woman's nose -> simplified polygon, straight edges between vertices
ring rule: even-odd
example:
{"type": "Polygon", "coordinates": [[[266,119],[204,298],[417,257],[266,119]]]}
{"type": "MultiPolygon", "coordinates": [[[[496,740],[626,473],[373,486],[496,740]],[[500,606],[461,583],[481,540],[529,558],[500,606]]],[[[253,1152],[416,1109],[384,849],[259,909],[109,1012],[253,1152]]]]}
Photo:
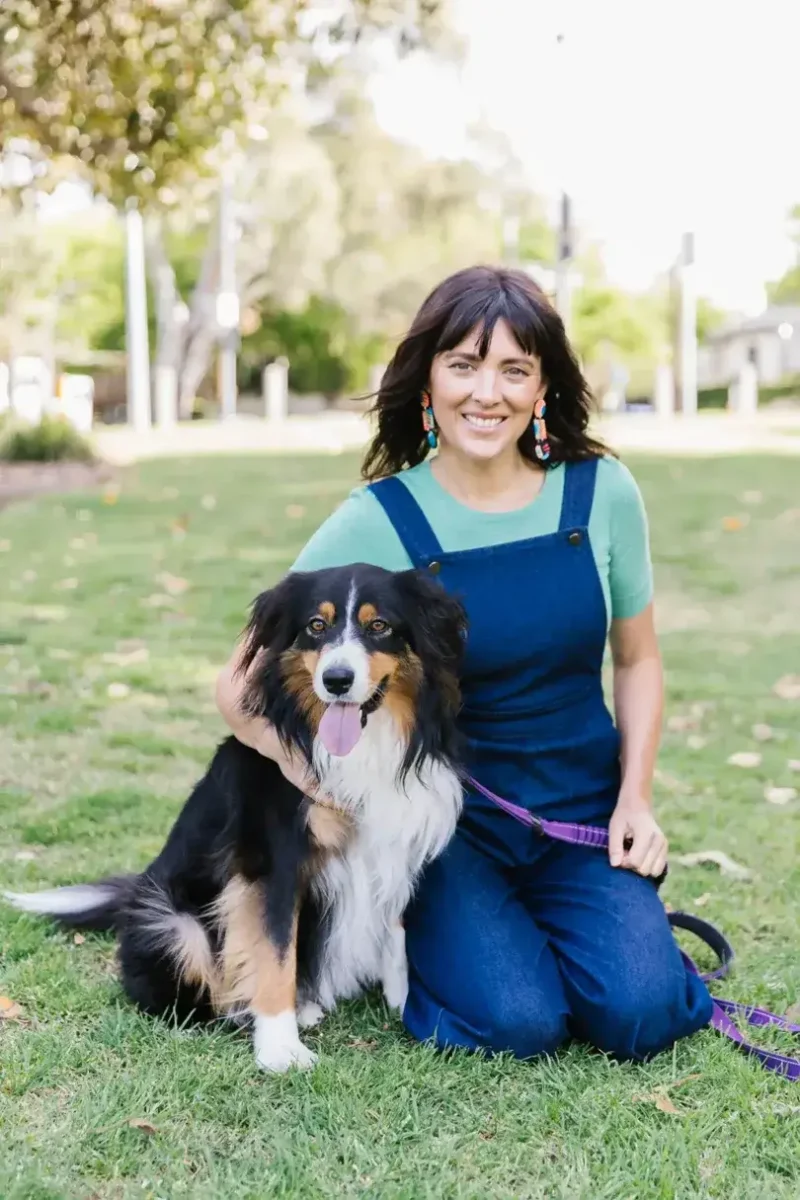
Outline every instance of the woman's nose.
{"type": "Polygon", "coordinates": [[[475,385],[473,391],[473,397],[477,402],[488,405],[494,403],[499,397],[497,390],[498,373],[490,368],[483,366],[476,372],[475,385]]]}

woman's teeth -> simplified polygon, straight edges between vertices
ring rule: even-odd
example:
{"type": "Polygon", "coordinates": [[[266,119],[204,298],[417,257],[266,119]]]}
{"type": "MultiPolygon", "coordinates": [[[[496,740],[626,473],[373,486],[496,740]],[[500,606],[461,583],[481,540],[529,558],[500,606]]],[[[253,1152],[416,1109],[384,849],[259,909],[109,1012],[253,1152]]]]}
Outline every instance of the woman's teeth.
{"type": "Polygon", "coordinates": [[[467,422],[475,428],[486,429],[493,428],[499,425],[506,418],[500,417],[481,417],[471,414],[462,414],[467,422]]]}

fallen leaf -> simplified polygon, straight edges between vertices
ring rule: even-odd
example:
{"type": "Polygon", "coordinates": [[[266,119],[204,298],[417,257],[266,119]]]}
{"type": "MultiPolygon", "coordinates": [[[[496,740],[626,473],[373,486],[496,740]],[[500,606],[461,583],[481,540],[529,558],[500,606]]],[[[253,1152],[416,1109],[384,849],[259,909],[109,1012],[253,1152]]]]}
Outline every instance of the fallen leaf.
{"type": "Polygon", "coordinates": [[[751,728],[752,735],[757,741],[764,742],[771,740],[774,736],[774,732],[771,726],[764,724],[756,724],[751,728]]]}
{"type": "Polygon", "coordinates": [[[693,904],[696,907],[702,907],[706,906],[711,897],[711,893],[706,892],[700,896],[694,899],[693,904]]]}
{"type": "Polygon", "coordinates": [[[48,651],[48,656],[52,659],[58,661],[69,661],[75,658],[75,652],[66,649],[58,648],[50,648],[48,651]]]}
{"type": "Polygon", "coordinates": [[[175,596],[183,594],[190,586],[189,581],[184,578],[175,576],[167,572],[163,572],[156,577],[156,581],[163,587],[165,592],[171,596],[175,596]]]}
{"type": "Polygon", "coordinates": [[[793,1004],[786,1011],[785,1015],[788,1020],[793,1023],[800,1023],[800,1003],[793,1004]]]}
{"type": "Polygon", "coordinates": [[[86,547],[88,543],[86,538],[78,536],[73,538],[69,541],[69,547],[72,549],[82,549],[86,547]]]}
{"type": "Polygon", "coordinates": [[[656,1107],[662,1112],[673,1115],[680,1115],[679,1111],[668,1096],[664,1095],[660,1095],[655,1100],[656,1107]]]}
{"type": "Polygon", "coordinates": [[[16,1021],[20,1019],[22,1012],[21,1006],[13,1001],[8,996],[0,996],[0,1020],[16,1021]]]}
{"type": "Polygon", "coordinates": [[[14,853],[14,861],[21,862],[33,861],[36,857],[36,853],[31,850],[22,850],[14,853]]]}
{"type": "Polygon", "coordinates": [[[753,768],[759,766],[762,760],[762,756],[758,752],[744,751],[732,754],[727,760],[727,764],[743,768],[753,768]]]}
{"type": "Polygon", "coordinates": [[[165,500],[174,500],[178,498],[180,494],[178,489],[174,487],[164,487],[161,493],[161,498],[165,500]]]}
{"type": "Polygon", "coordinates": [[[37,572],[33,570],[27,570],[23,572],[22,577],[23,582],[30,583],[36,581],[38,577],[37,572]]]}
{"type": "Polygon", "coordinates": [[[736,516],[725,516],[722,521],[722,527],[724,531],[731,532],[738,531],[742,529],[746,523],[747,519],[736,516]]]}
{"type": "Polygon", "coordinates": [[[85,936],[79,933],[75,933],[73,937],[73,942],[77,945],[81,945],[85,943],[85,936]]]}
{"type": "Polygon", "coordinates": [[[793,772],[800,772],[800,759],[790,759],[787,763],[788,769],[793,772]]]}
{"type": "Polygon", "coordinates": [[[6,539],[2,539],[0,542],[0,552],[7,552],[11,550],[12,544],[10,540],[6,539]]]}
{"type": "Polygon", "coordinates": [[[171,596],[161,593],[153,594],[139,602],[142,606],[150,608],[167,608],[172,607],[173,601],[171,596]]]}
{"type": "Polygon", "coordinates": [[[707,739],[698,735],[694,734],[687,737],[687,747],[692,750],[698,751],[704,748],[707,744],[707,739]]]}
{"type": "Polygon", "coordinates": [[[145,647],[140,647],[126,652],[111,652],[107,653],[102,656],[104,662],[111,665],[128,666],[143,663],[149,661],[149,650],[145,647]]]}
{"type": "Polygon", "coordinates": [[[71,577],[62,580],[53,585],[55,590],[59,591],[74,590],[79,587],[79,581],[77,578],[71,577]]]}
{"type": "Polygon", "coordinates": [[[783,806],[796,799],[798,794],[796,789],[791,787],[768,787],[764,793],[764,797],[769,803],[780,806],[783,806]]]}
{"type": "Polygon", "coordinates": [[[347,1044],[349,1048],[364,1050],[373,1050],[377,1048],[378,1042],[373,1039],[355,1039],[348,1042],[347,1044]]]}
{"type": "Polygon", "coordinates": [[[689,853],[679,856],[675,859],[681,866],[691,867],[709,864],[717,866],[722,874],[741,879],[747,879],[751,877],[751,873],[749,869],[737,863],[722,851],[708,850],[689,853]]]}
{"type": "Polygon", "coordinates": [[[207,511],[213,511],[217,506],[217,500],[215,496],[211,494],[202,496],[201,503],[202,508],[207,511]]]}
{"type": "Polygon", "coordinates": [[[130,1118],[125,1122],[129,1127],[137,1129],[149,1135],[153,1135],[158,1132],[157,1127],[145,1119],[137,1118],[130,1118]]]}
{"type": "Polygon", "coordinates": [[[674,714],[667,719],[667,728],[673,732],[683,732],[699,728],[699,722],[696,716],[687,714],[674,714]]]}
{"type": "Polygon", "coordinates": [[[305,514],[306,510],[304,506],[295,504],[286,505],[285,512],[286,516],[291,519],[301,519],[305,514]]]}
{"type": "Polygon", "coordinates": [[[779,698],[787,700],[795,700],[800,699],[800,675],[785,675],[779,679],[773,687],[773,691],[779,698]]]}
{"type": "Polygon", "coordinates": [[[88,510],[83,509],[77,511],[76,516],[77,520],[84,522],[89,522],[92,518],[92,513],[88,510]]]}
{"type": "Polygon", "coordinates": [[[107,690],[107,695],[112,699],[125,699],[130,693],[130,686],[120,682],[115,682],[108,685],[107,690]]]}
{"type": "Polygon", "coordinates": [[[742,502],[748,504],[760,504],[763,500],[763,494],[757,490],[748,490],[743,493],[741,497],[742,502]]]}
{"type": "Polygon", "coordinates": [[[118,502],[121,490],[118,485],[113,485],[113,484],[106,487],[102,494],[102,500],[105,505],[114,505],[118,502]]]}
{"type": "Polygon", "coordinates": [[[172,521],[171,528],[174,538],[178,540],[182,539],[186,534],[188,528],[189,520],[188,514],[183,514],[172,521]]]}

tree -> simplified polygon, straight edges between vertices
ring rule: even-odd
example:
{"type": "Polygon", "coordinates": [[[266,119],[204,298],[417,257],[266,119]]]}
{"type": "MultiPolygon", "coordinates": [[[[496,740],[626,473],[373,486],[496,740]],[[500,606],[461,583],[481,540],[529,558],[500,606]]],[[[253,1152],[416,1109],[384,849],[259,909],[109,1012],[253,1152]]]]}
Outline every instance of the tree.
{"type": "Polygon", "coordinates": [[[204,153],[217,142],[220,131],[261,123],[277,96],[307,76],[318,80],[341,52],[373,33],[392,39],[401,50],[444,37],[446,0],[339,0],[321,10],[310,0],[56,0],[4,0],[0,9],[0,116],[4,137],[26,137],[34,152],[49,157],[67,156],[91,181],[94,190],[118,204],[128,197],[168,196],[198,172],[209,169],[204,153]]]}
{"type": "Polygon", "coordinates": [[[788,269],[780,279],[767,285],[767,293],[770,303],[777,304],[800,305],[800,205],[795,205],[789,214],[790,234],[796,246],[797,261],[794,266],[788,269]]]}

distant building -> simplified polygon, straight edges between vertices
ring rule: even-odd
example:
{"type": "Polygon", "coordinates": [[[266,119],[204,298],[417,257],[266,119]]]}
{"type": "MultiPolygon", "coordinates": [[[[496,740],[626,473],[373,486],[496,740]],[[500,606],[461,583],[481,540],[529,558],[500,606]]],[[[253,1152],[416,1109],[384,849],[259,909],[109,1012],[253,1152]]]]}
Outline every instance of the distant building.
{"type": "Polygon", "coordinates": [[[726,385],[737,377],[743,363],[752,362],[756,368],[760,384],[775,384],[792,375],[800,375],[800,305],[772,305],[757,317],[730,323],[710,335],[698,351],[698,382],[700,387],[713,387],[726,385]]]}

